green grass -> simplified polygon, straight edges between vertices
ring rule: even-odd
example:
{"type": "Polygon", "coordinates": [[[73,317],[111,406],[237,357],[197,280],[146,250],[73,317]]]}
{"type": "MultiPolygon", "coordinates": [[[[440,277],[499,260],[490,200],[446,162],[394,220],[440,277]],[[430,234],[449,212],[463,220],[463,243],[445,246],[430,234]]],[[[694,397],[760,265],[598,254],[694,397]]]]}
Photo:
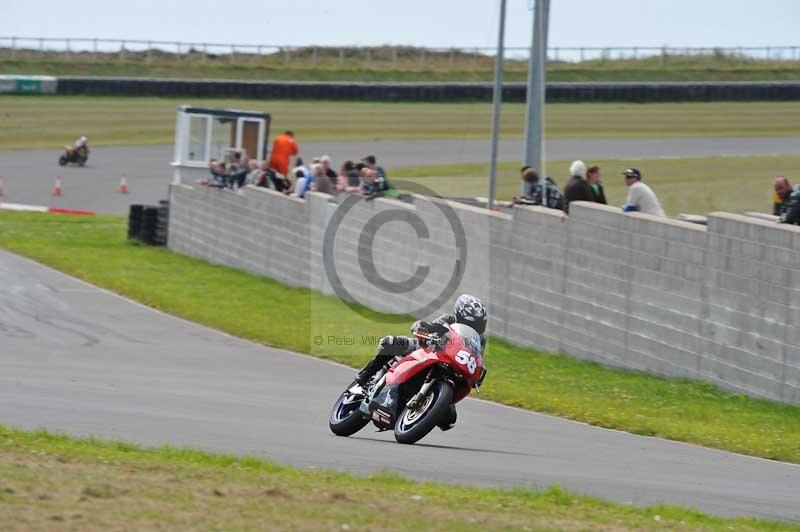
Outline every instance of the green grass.
{"type": "MultiPolygon", "coordinates": [[[[88,135],[93,145],[173,144],[176,106],[186,103],[201,106],[244,109],[269,112],[273,116],[272,132],[293,129],[302,149],[303,141],[320,140],[464,139],[488,139],[490,132],[492,106],[488,103],[412,103],[304,101],[188,98],[53,96],[0,96],[0,114],[4,127],[0,129],[0,150],[36,148],[58,149],[81,134],[88,135]]],[[[800,135],[800,102],[748,102],[744,103],[586,104],[550,104],[546,106],[546,132],[549,137],[785,136],[800,135]]],[[[524,132],[524,103],[509,103],[502,106],[501,133],[504,137],[521,137],[524,132]]]]}
{"type": "MultiPolygon", "coordinates": [[[[349,50],[341,60],[337,50],[320,49],[315,63],[310,49],[294,52],[288,65],[283,53],[261,57],[239,53],[232,64],[229,55],[203,58],[200,54],[184,55],[179,62],[173,54],[154,53],[148,63],[146,54],[129,52],[121,60],[118,54],[71,53],[69,57],[62,53],[18,52],[17,56],[0,58],[0,74],[39,74],[59,76],[103,76],[315,81],[416,82],[490,81],[494,80],[494,60],[491,56],[457,53],[427,53],[425,64],[421,65],[418,51],[408,50],[399,53],[394,64],[389,49],[374,49],[367,63],[365,51],[358,53],[349,50]]],[[[565,62],[551,61],[548,67],[548,79],[555,82],[588,81],[763,81],[798,79],[796,61],[755,61],[732,57],[708,56],[673,56],[664,58],[588,60],[583,62],[565,62]]],[[[504,79],[510,82],[525,82],[527,78],[527,61],[510,59],[506,61],[504,79]]]]}
{"type": "MultiPolygon", "coordinates": [[[[338,300],[303,289],[287,287],[272,280],[172,253],[168,250],[132,244],[125,240],[126,222],[118,217],[79,218],[40,214],[0,213],[0,246],[165,311],[259,342],[334,360],[357,367],[365,363],[375,352],[374,337],[405,332],[413,320],[409,317],[403,325],[388,326],[380,322],[376,313],[363,318],[338,300]],[[343,347],[327,340],[330,336],[355,338],[353,346],[343,347]],[[321,345],[315,345],[312,339],[318,335],[324,339],[321,345]]],[[[505,404],[518,406],[611,428],[694,443],[779,460],[800,463],[800,406],[784,405],[728,393],[706,383],[658,378],[647,374],[608,369],[596,364],[514,346],[492,337],[487,348],[487,363],[492,371],[482,390],[482,397],[505,404]]]]}
{"type": "MultiPolygon", "coordinates": [[[[753,211],[772,213],[773,177],[786,174],[793,182],[799,177],[800,155],[777,156],[637,159],[586,161],[587,165],[596,164],[601,167],[608,204],[621,206],[625,203],[627,191],[620,172],[631,165],[641,170],[646,181],[655,191],[668,215],[677,215],[681,213],[702,214],[716,211],[739,212],[753,211]]],[[[476,163],[389,169],[390,177],[418,182],[435,191],[442,191],[443,195],[487,196],[488,166],[476,163]]],[[[501,163],[498,168],[496,195],[498,199],[508,199],[520,193],[519,163],[501,163]]],[[[570,161],[548,161],[546,169],[562,190],[566,182],[570,161]]]]}
{"type": "Polygon", "coordinates": [[[376,472],[364,478],[342,473],[287,467],[256,457],[238,457],[170,447],[147,449],[127,442],[72,438],[42,431],[30,432],[0,426],[0,528],[6,531],[49,530],[67,528],[87,531],[116,529],[135,530],[153,529],[232,530],[268,529],[319,530],[476,530],[605,529],[798,530],[795,525],[752,519],[722,519],[674,506],[631,507],[573,494],[555,486],[544,489],[526,485],[513,489],[479,488],[427,482],[412,482],[392,472],[376,472]]]}

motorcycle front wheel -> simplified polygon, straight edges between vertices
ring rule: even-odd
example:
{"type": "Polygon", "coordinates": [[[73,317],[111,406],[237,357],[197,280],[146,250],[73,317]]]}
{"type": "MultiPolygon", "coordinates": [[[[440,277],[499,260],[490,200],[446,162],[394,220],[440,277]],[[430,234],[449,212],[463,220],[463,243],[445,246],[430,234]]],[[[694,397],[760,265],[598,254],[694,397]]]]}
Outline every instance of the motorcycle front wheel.
{"type": "Polygon", "coordinates": [[[61,166],[65,166],[67,164],[68,160],[66,155],[61,155],[58,160],[58,164],[61,166]]]}
{"type": "Polygon", "coordinates": [[[414,409],[409,409],[407,405],[401,412],[395,425],[394,433],[397,442],[405,444],[412,444],[418,441],[434,429],[444,416],[448,415],[454,392],[453,387],[445,381],[436,381],[414,409]]]}
{"type": "Polygon", "coordinates": [[[369,419],[364,419],[359,408],[365,396],[350,393],[350,388],[355,384],[355,380],[340,396],[335,403],[331,411],[329,418],[329,427],[332,432],[339,436],[349,436],[356,433],[369,423],[369,419]]]}

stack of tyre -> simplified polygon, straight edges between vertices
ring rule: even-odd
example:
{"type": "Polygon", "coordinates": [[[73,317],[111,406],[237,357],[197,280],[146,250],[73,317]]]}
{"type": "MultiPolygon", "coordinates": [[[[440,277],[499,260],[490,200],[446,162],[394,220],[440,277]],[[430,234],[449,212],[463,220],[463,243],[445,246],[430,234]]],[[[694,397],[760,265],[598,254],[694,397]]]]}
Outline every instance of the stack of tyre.
{"type": "Polygon", "coordinates": [[[138,205],[131,205],[129,210],[128,231],[128,239],[139,240],[149,245],[156,246],[166,245],[167,241],[169,213],[169,206],[167,201],[161,201],[158,206],[138,205]]]}

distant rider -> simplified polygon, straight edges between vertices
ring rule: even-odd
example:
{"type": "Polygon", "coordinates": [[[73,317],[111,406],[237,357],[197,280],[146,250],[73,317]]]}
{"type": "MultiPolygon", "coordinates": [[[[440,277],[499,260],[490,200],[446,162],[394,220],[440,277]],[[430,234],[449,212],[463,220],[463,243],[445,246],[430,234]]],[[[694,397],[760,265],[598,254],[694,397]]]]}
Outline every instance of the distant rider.
{"type": "MultiPolygon", "coordinates": [[[[427,347],[428,341],[424,339],[418,339],[417,336],[427,336],[442,337],[448,330],[444,324],[460,323],[470,327],[480,334],[482,346],[485,346],[485,333],[488,317],[485,304],[479,298],[463,293],[455,302],[452,314],[445,314],[432,321],[418,321],[412,326],[411,330],[414,337],[400,336],[384,336],[379,343],[379,350],[374,359],[369,362],[357,375],[356,381],[360,386],[365,387],[376,372],[395,357],[402,357],[422,347],[427,347]]],[[[446,423],[439,427],[446,431],[454,425],[457,417],[455,406],[451,405],[450,417],[446,423]]],[[[483,375],[477,384],[483,381],[483,375]]]]}
{"type": "Polygon", "coordinates": [[[73,145],[73,152],[78,153],[85,157],[88,153],[89,150],[88,139],[86,136],[82,136],[76,140],[73,145]]]}

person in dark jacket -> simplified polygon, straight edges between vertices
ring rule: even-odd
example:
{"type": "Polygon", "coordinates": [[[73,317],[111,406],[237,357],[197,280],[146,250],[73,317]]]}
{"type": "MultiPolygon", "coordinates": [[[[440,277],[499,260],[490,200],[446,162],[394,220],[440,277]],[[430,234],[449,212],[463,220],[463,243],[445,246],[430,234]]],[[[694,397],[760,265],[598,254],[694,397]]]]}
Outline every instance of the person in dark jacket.
{"type": "Polygon", "coordinates": [[[546,177],[542,180],[534,169],[529,166],[523,166],[521,169],[521,175],[523,183],[523,194],[519,197],[515,196],[513,199],[513,205],[543,205],[552,209],[563,210],[563,197],[557,185],[550,177],[546,177]]]}
{"type": "Polygon", "coordinates": [[[775,195],[780,202],[775,205],[774,214],[778,216],[781,223],[796,224],[800,224],[800,185],[792,186],[789,180],[785,176],[780,176],[775,179],[774,184],[775,195]]]}
{"type": "Polygon", "coordinates": [[[576,160],[570,166],[570,177],[564,189],[564,209],[567,214],[569,213],[569,204],[574,201],[587,201],[591,202],[595,201],[595,197],[592,188],[586,180],[586,166],[582,161],[576,160]]]}
{"type": "Polygon", "coordinates": [[[587,181],[591,187],[593,193],[594,201],[603,204],[607,204],[607,202],[602,184],[600,170],[599,166],[592,166],[587,169],[587,181]]]}

